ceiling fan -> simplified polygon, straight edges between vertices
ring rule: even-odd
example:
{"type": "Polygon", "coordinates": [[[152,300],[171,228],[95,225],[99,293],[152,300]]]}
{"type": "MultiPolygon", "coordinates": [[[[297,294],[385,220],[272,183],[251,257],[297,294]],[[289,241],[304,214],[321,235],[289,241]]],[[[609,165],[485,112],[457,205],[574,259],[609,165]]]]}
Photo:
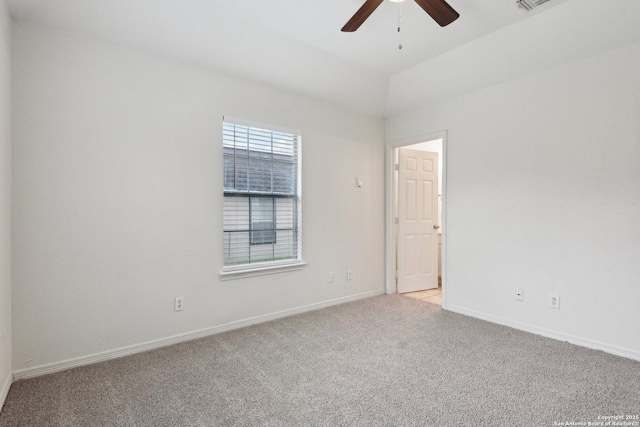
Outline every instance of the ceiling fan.
{"type": "MultiPolygon", "coordinates": [[[[457,19],[460,15],[444,0],[414,0],[423,9],[442,27],[448,25],[457,19]]],[[[384,0],[366,0],[362,7],[358,10],[342,29],[343,32],[355,32],[364,22],[377,8],[384,0]]]]}

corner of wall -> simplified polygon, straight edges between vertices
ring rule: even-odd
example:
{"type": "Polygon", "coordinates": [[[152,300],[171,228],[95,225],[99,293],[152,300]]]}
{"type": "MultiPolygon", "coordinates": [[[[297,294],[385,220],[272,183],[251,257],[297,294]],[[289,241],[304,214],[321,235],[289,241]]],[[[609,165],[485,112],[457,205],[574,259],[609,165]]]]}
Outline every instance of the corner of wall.
{"type": "Polygon", "coordinates": [[[5,380],[4,380],[0,389],[0,411],[1,411],[3,407],[5,402],[11,385],[13,381],[13,375],[9,372],[5,380]]]}
{"type": "Polygon", "coordinates": [[[11,368],[12,356],[12,339],[11,254],[11,115],[11,20],[5,0],[0,0],[0,410],[3,406],[13,379],[11,368]]]}

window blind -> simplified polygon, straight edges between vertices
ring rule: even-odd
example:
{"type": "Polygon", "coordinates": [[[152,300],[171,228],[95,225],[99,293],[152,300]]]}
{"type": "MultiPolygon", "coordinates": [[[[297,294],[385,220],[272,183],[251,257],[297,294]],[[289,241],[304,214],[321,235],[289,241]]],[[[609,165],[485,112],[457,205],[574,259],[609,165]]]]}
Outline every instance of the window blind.
{"type": "Polygon", "coordinates": [[[301,220],[300,135],[280,130],[269,129],[261,125],[253,125],[225,119],[223,123],[224,197],[223,229],[224,233],[224,269],[255,267],[259,264],[276,264],[301,261],[301,220]]]}

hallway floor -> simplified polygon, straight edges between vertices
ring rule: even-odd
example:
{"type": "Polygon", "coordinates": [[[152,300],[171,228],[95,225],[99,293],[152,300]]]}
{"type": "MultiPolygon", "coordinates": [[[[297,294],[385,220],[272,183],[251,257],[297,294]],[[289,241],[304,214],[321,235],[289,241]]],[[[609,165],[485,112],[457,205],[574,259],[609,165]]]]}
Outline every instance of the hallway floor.
{"type": "Polygon", "coordinates": [[[433,304],[442,305],[442,285],[438,285],[440,286],[436,289],[432,289],[426,290],[407,293],[401,294],[404,296],[410,297],[415,299],[419,299],[433,304]]]}

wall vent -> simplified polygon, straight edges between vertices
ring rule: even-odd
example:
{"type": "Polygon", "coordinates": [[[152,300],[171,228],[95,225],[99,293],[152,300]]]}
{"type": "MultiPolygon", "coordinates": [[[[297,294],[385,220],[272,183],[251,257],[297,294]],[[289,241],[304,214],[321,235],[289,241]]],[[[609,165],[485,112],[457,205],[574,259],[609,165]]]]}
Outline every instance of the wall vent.
{"type": "Polygon", "coordinates": [[[517,5],[521,8],[526,10],[529,11],[549,1],[550,0],[517,0],[517,5]]]}

